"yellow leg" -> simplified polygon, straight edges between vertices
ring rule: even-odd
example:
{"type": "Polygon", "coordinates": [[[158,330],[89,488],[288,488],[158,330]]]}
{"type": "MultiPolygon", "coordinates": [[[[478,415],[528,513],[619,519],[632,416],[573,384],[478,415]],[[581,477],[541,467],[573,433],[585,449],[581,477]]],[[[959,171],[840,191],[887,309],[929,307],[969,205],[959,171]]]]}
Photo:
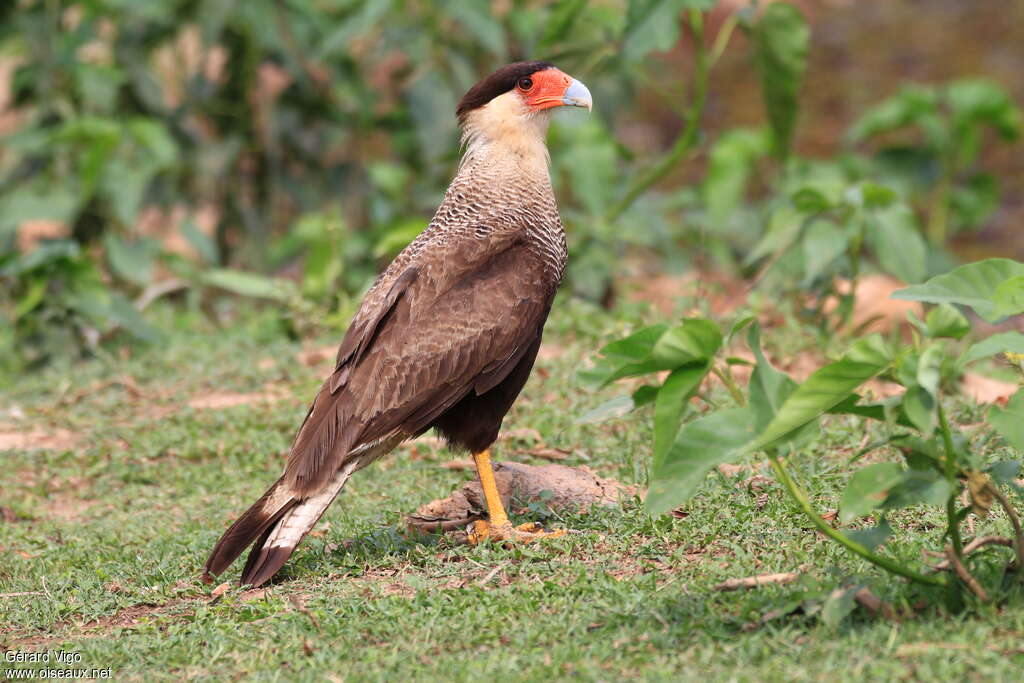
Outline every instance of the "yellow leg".
{"type": "Polygon", "coordinates": [[[504,526],[510,524],[496,485],[489,449],[473,455],[479,480],[481,484],[487,507],[489,520],[492,526],[504,526]]]}
{"type": "Polygon", "coordinates": [[[488,521],[479,520],[473,523],[468,534],[470,543],[476,544],[485,539],[505,541],[527,541],[564,535],[564,529],[549,532],[542,529],[539,524],[531,522],[513,528],[500,498],[495,479],[489,449],[473,455],[488,511],[488,521]]]}

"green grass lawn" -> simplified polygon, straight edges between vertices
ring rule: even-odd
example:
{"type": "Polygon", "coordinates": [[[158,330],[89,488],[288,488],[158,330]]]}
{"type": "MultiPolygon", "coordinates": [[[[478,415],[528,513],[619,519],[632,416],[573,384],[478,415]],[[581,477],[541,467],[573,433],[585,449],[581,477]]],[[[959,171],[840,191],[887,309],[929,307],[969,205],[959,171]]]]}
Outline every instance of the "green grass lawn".
{"type": "MultiPolygon", "coordinates": [[[[253,592],[234,588],[213,600],[198,571],[220,533],[277,477],[294,431],[329,362],[307,365],[296,359],[304,347],[281,336],[265,312],[222,331],[189,316],[167,323],[178,330],[148,349],[27,376],[0,396],[0,433],[60,434],[54,449],[7,449],[0,472],[0,643],[9,651],[63,650],[81,654],[76,668],[111,668],[115,680],[243,679],[294,680],[554,679],[859,680],[1019,680],[1024,669],[1024,599],[950,615],[933,606],[897,623],[859,611],[833,627],[809,613],[833,589],[855,578],[898,607],[919,602],[921,592],[844,554],[813,531],[772,478],[751,480],[757,464],[731,474],[715,473],[678,516],[649,519],[636,499],[585,515],[558,513],[544,521],[582,532],[528,547],[458,546],[441,537],[407,536],[402,517],[463,483],[471,473],[441,467],[453,456],[431,442],[409,444],[357,476],[271,586],[253,592]],[[801,569],[798,582],[730,593],[713,590],[726,578],[801,569]]],[[[644,485],[649,451],[650,412],[596,425],[578,425],[574,418],[622,390],[592,394],[579,389],[574,371],[605,339],[628,330],[644,316],[632,310],[607,315],[561,299],[549,327],[546,350],[523,395],[506,420],[506,429],[536,428],[547,446],[572,451],[567,465],[585,464],[626,484],[644,485]]],[[[835,418],[819,443],[792,463],[821,510],[833,508],[850,471],[847,462],[865,437],[863,425],[835,418]]],[[[921,556],[917,539],[933,542],[941,535],[939,511],[915,508],[889,519],[898,532],[885,548],[910,561],[921,556]]],[[[794,348],[810,343],[793,331],[768,333],[769,347],[794,348]]],[[[522,443],[500,442],[495,457],[531,460],[522,443]]],[[[980,420],[978,408],[951,405],[954,420],[980,420]]],[[[0,660],[0,679],[6,669],[35,667],[0,660]]],[[[1006,524],[996,514],[976,531],[1006,524]]],[[[236,581],[238,565],[223,578],[236,581]]]]}

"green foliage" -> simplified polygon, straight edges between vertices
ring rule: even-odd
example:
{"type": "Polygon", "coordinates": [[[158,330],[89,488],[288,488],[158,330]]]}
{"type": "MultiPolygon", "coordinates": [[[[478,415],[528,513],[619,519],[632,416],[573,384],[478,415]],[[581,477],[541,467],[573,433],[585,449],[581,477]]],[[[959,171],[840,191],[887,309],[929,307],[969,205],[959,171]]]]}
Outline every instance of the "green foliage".
{"type": "MultiPolygon", "coordinates": [[[[660,385],[644,385],[657,393],[650,486],[645,507],[656,515],[687,502],[713,467],[763,452],[787,492],[827,537],[876,565],[925,586],[941,586],[953,591],[972,591],[982,602],[991,598],[975,579],[963,580],[969,569],[945,576],[930,575],[875,551],[894,533],[885,517],[870,529],[839,531],[823,520],[782,462],[782,454],[796,455],[819,437],[821,421],[828,413],[883,424],[886,436],[859,451],[857,458],[877,450],[901,456],[897,461],[875,462],[854,472],[839,501],[839,522],[849,524],[878,511],[894,511],[923,504],[946,510],[948,549],[965,567],[971,564],[959,534],[968,512],[984,516],[997,500],[1015,520],[1018,513],[998,487],[1021,490],[1013,479],[1023,463],[1011,459],[989,467],[961,429],[947,419],[943,406],[944,387],[968,364],[1003,353],[1012,355],[1024,348],[1024,335],[1013,331],[956,349],[952,343],[969,333],[969,322],[951,303],[967,304],[981,312],[994,305],[1005,282],[1015,282],[1017,263],[999,258],[962,267],[918,287],[903,290],[902,298],[943,302],[923,320],[911,320],[920,333],[913,345],[895,351],[877,334],[854,341],[842,358],[821,367],[800,383],[770,365],[762,353],[759,327],[751,325],[746,339],[756,363],[745,393],[732,380],[721,334],[709,335],[716,343],[695,344],[693,330],[718,330],[713,322],[701,319],[687,320],[677,327],[654,326],[605,346],[595,368],[584,373],[597,377],[601,384],[670,369],[667,358],[689,364],[672,371],[660,385]],[[876,375],[906,388],[902,394],[876,403],[864,403],[855,390],[876,375]],[[709,371],[722,381],[737,405],[721,406],[696,391],[709,371]],[[695,395],[708,405],[708,412],[688,422],[686,409],[695,395]],[[956,501],[963,491],[971,495],[972,507],[958,511],[956,501]],[[658,348],[680,348],[675,355],[655,353],[658,348]]],[[[1024,448],[1024,434],[1019,427],[1024,401],[1022,390],[1003,408],[994,405],[990,414],[992,424],[1014,450],[1024,448]]],[[[1024,535],[1014,522],[1008,542],[1019,559],[1024,556],[1024,535]]],[[[826,200],[823,194],[803,197],[798,203],[817,209],[826,200]]]]}
{"type": "Polygon", "coordinates": [[[907,288],[894,293],[894,298],[932,303],[945,303],[969,306],[981,317],[990,322],[995,322],[1004,317],[1024,312],[1024,264],[1008,259],[994,258],[963,265],[950,272],[933,278],[924,283],[907,288]]]}
{"type": "Polygon", "coordinates": [[[810,33],[808,25],[799,10],[789,3],[779,2],[768,6],[753,28],[757,64],[761,78],[764,101],[772,131],[776,153],[782,158],[789,154],[798,111],[797,99],[809,51],[810,33]]]}
{"type": "Polygon", "coordinates": [[[975,229],[981,225],[998,205],[999,194],[997,178],[978,168],[986,130],[992,130],[1004,142],[1015,142],[1021,135],[1023,113],[1004,88],[984,79],[965,79],[938,86],[908,85],[863,115],[848,131],[847,138],[853,144],[875,139],[883,140],[872,161],[875,171],[888,183],[898,185],[928,217],[928,233],[934,245],[941,246],[953,232],[975,229]]]}

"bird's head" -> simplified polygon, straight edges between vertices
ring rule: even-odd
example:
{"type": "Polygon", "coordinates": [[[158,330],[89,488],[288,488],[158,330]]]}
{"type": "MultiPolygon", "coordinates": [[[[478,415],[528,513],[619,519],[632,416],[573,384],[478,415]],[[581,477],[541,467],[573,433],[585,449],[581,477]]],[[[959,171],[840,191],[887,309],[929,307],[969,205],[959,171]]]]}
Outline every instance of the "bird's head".
{"type": "Polygon", "coordinates": [[[467,92],[458,105],[456,112],[467,141],[502,143],[516,147],[542,145],[547,128],[550,113],[561,106],[592,108],[591,94],[586,86],[561,71],[548,62],[534,61],[512,63],[501,68],[480,81],[467,92]]]}

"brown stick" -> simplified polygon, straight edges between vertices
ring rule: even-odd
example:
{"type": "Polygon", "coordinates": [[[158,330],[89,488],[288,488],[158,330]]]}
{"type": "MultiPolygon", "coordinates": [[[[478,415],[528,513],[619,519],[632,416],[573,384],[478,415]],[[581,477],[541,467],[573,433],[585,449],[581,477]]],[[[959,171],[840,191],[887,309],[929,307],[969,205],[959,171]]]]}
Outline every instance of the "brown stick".
{"type": "Polygon", "coordinates": [[[864,608],[875,614],[880,614],[890,620],[898,620],[899,616],[892,605],[883,601],[872,593],[867,587],[858,590],[854,595],[854,600],[864,608]]]}
{"type": "Polygon", "coordinates": [[[1018,570],[1024,571],[1024,533],[1022,530],[1021,523],[1016,511],[1002,492],[993,484],[989,484],[989,489],[999,502],[1009,517],[1014,530],[1015,538],[1014,545],[1016,553],[1018,570]]]}
{"type": "MultiPolygon", "coordinates": [[[[985,546],[992,545],[998,545],[1006,547],[1013,547],[1014,543],[1011,539],[1005,537],[995,536],[985,536],[976,538],[963,547],[963,555],[965,556],[985,546]]],[[[933,568],[938,571],[948,570],[950,566],[948,560],[944,560],[936,564],[933,568]]],[[[935,553],[944,557],[946,555],[935,553]]]]}
{"type": "Polygon", "coordinates": [[[965,584],[981,601],[988,602],[988,597],[985,591],[961,562],[957,556],[952,546],[947,546],[945,551],[950,565],[965,584]]]}
{"type": "Polygon", "coordinates": [[[781,584],[789,583],[796,580],[800,576],[800,571],[794,572],[776,573],[740,578],[728,579],[714,586],[714,590],[723,591],[728,591],[749,588],[756,588],[764,585],[781,584]]]}

